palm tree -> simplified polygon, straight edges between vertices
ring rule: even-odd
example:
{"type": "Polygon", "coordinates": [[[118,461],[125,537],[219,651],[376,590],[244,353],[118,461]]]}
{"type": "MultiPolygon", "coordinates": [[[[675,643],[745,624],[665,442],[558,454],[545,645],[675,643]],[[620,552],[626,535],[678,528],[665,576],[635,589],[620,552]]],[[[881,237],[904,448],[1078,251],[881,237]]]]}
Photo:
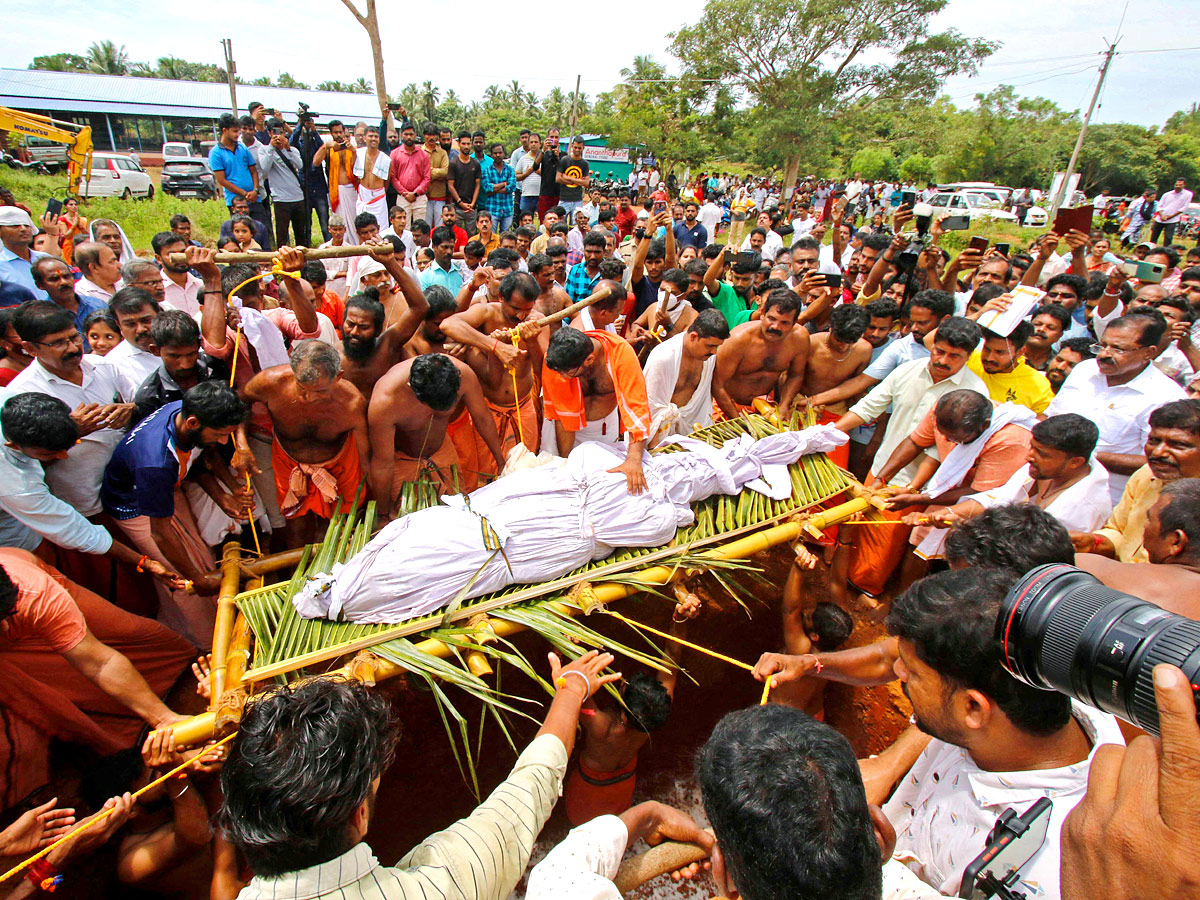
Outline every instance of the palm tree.
{"type": "Polygon", "coordinates": [[[508,85],[505,92],[512,106],[519,109],[526,105],[526,92],[519,83],[519,80],[513,79],[508,85]]]}
{"type": "Polygon", "coordinates": [[[316,86],[316,90],[320,91],[343,92],[347,92],[347,86],[336,80],[327,80],[320,83],[316,86]]]}
{"type": "Polygon", "coordinates": [[[426,121],[432,122],[435,118],[438,99],[440,92],[431,82],[427,80],[421,85],[421,111],[426,121]]]}
{"type": "Polygon", "coordinates": [[[346,87],[346,90],[353,93],[368,94],[372,93],[374,89],[372,82],[365,79],[361,75],[356,81],[346,87]]]}
{"type": "Polygon", "coordinates": [[[248,84],[255,86],[271,87],[273,84],[272,79],[268,76],[261,76],[254,79],[248,84]]]}
{"type": "Polygon", "coordinates": [[[565,121],[569,111],[570,99],[559,87],[554,87],[547,94],[541,103],[549,124],[561,126],[565,121]]]}
{"type": "Polygon", "coordinates": [[[130,60],[123,44],[119,47],[109,40],[97,43],[92,43],[88,50],[86,55],[88,71],[99,74],[120,75],[129,74],[130,60]]]}
{"type": "Polygon", "coordinates": [[[165,56],[157,59],[157,75],[162,78],[174,80],[187,80],[192,77],[194,65],[185,60],[171,56],[165,56]]]}
{"type": "Polygon", "coordinates": [[[401,91],[399,95],[399,101],[404,107],[409,116],[413,116],[417,113],[421,98],[420,90],[416,83],[408,83],[401,91]]]}
{"type": "Polygon", "coordinates": [[[504,90],[493,84],[488,86],[484,92],[484,103],[488,106],[494,106],[503,100],[505,96],[504,90]]]}

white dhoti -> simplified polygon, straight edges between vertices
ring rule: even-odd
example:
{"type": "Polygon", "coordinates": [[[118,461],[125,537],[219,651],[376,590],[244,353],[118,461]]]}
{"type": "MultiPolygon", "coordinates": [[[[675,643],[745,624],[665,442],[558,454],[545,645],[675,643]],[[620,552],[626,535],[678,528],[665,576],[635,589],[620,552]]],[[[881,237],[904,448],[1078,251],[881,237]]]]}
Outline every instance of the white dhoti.
{"type": "Polygon", "coordinates": [[[719,449],[685,438],[677,439],[690,451],[643,457],[648,489],[640,495],[629,494],[624,474],[607,472],[623,460],[626,449],[589,442],[577,447],[561,467],[517,471],[469,494],[445,498],[446,505],[415,512],[388,524],[362,551],[327,575],[315,576],[293,600],[300,615],[376,623],[400,622],[436,611],[462,593],[464,600],[482,596],[515,583],[540,583],[563,575],[588,562],[606,557],[617,547],[654,547],[668,543],[678,527],[694,521],[690,504],[718,493],[733,494],[809,453],[828,451],[847,441],[846,436],[827,425],[796,432],[785,432],[755,441],[746,435],[719,449]]]}
{"type": "Polygon", "coordinates": [[[648,356],[644,371],[652,420],[651,435],[689,434],[697,427],[704,427],[712,423],[712,380],[716,362],[715,354],[703,363],[700,378],[689,400],[680,408],[672,400],[682,364],[686,333],[676,335],[653,349],[648,356]]]}
{"type": "Polygon", "coordinates": [[[331,211],[343,217],[347,231],[345,243],[350,244],[358,244],[357,232],[354,226],[354,219],[358,211],[358,192],[354,184],[339,184],[337,188],[338,201],[337,209],[331,211]]]}
{"type": "Polygon", "coordinates": [[[369,212],[376,218],[381,231],[388,226],[388,214],[385,188],[371,189],[359,184],[357,191],[357,213],[369,212]]]}
{"type": "MultiPolygon", "coordinates": [[[[619,442],[621,433],[619,413],[615,408],[608,416],[601,420],[589,423],[582,429],[575,433],[575,446],[590,442],[605,444],[615,444],[619,442]]],[[[554,421],[543,417],[542,428],[542,449],[557,455],[557,440],[554,421]]]]}

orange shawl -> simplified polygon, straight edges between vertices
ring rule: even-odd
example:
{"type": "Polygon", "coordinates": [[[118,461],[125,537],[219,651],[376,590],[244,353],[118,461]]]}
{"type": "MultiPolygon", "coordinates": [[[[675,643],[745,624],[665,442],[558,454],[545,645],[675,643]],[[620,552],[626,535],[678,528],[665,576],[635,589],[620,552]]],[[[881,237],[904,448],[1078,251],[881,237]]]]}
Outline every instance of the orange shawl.
{"type": "MultiPolygon", "coordinates": [[[[589,330],[586,335],[599,341],[605,353],[607,367],[614,386],[621,423],[631,441],[643,441],[649,438],[651,419],[645,380],[635,352],[627,341],[606,331],[589,330]]],[[[579,378],[565,376],[543,366],[543,390],[544,412],[547,419],[560,421],[568,431],[578,431],[587,425],[582,389],[579,378]]]]}
{"type": "MultiPolygon", "coordinates": [[[[353,161],[355,150],[351,149],[342,150],[330,149],[328,156],[330,163],[328,168],[329,208],[331,212],[337,212],[351,221],[354,215],[352,210],[348,215],[338,209],[339,201],[339,187],[345,174],[344,164],[342,154],[349,153],[353,161]]],[[[351,173],[349,182],[357,188],[357,180],[351,173]]],[[[352,221],[347,222],[348,226],[352,225],[352,221]]]]}

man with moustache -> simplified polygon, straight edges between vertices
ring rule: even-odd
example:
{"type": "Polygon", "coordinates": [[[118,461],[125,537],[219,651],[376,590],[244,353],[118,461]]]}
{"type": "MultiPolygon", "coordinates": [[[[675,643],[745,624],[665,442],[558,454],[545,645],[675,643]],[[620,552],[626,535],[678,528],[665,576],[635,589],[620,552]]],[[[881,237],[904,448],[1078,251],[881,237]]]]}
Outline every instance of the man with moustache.
{"type": "Polygon", "coordinates": [[[158,352],[152,338],[152,325],[161,309],[151,294],[143,288],[131,286],[122,288],[112,299],[109,305],[124,340],[103,357],[102,364],[113,369],[118,379],[123,400],[131,404],[141,384],[159,367],[158,352]]]}
{"type": "Polygon", "coordinates": [[[1058,352],[1047,364],[1045,374],[1055,394],[1057,394],[1076,365],[1085,360],[1095,359],[1095,355],[1092,349],[1093,344],[1090,338],[1069,338],[1061,342],[1058,352]]]}
{"type": "Polygon", "coordinates": [[[1156,503],[1165,485],[1183,478],[1200,478],[1200,401],[1188,399],[1165,403],[1149,415],[1149,433],[1144,448],[1146,463],[1129,478],[1111,517],[1103,528],[1091,533],[1071,532],[1077,553],[1092,553],[1126,562],[1145,562],[1149,558],[1143,539],[1149,511],[1156,503]]]}
{"type": "MultiPolygon", "coordinates": [[[[732,419],[752,410],[754,399],[771,395],[783,377],[777,409],[781,420],[786,420],[802,383],[810,346],[809,333],[796,323],[800,310],[800,301],[796,294],[786,289],[776,289],[767,297],[760,320],[746,322],[733,329],[729,338],[718,351],[713,388],[714,400],[721,417],[732,419]]],[[[714,297],[714,306],[721,306],[714,297]]]]}
{"type": "MultiPolygon", "coordinates": [[[[422,147],[418,147],[415,126],[407,120],[401,124],[400,135],[402,145],[390,151],[389,181],[397,193],[396,204],[407,211],[410,223],[418,219],[437,222],[427,218],[427,192],[430,185],[432,169],[431,155],[422,147]]],[[[386,227],[381,223],[380,228],[386,227]]]]}
{"type": "Polygon", "coordinates": [[[670,434],[690,434],[695,428],[708,426],[712,421],[712,386],[718,350],[729,337],[730,330],[722,314],[713,308],[696,315],[684,333],[677,334],[655,347],[646,359],[645,372],[653,435],[651,442],[670,434]]]}

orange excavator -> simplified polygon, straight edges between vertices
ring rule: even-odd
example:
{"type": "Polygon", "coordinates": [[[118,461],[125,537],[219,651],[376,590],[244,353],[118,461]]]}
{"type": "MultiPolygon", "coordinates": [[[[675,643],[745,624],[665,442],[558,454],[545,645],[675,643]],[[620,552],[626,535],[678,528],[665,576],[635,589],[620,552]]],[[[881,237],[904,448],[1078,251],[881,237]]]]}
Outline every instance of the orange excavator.
{"type": "Polygon", "coordinates": [[[0,107],[0,132],[10,132],[64,144],[67,148],[68,168],[68,194],[79,196],[80,182],[87,184],[91,173],[93,147],[91,126],[84,126],[18,110],[0,107]]]}

